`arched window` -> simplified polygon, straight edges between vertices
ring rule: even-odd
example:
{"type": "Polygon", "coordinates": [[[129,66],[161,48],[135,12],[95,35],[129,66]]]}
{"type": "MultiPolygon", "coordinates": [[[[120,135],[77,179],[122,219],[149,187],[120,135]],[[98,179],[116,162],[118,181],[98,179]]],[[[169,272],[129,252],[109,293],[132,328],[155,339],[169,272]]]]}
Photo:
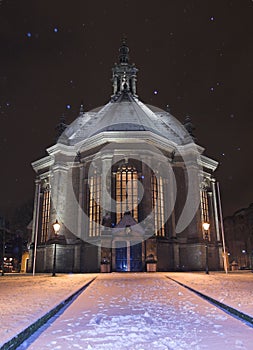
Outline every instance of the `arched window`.
{"type": "Polygon", "coordinates": [[[138,222],[138,174],[136,168],[132,166],[128,165],[123,165],[119,167],[116,173],[116,223],[119,222],[126,211],[130,211],[133,218],[138,222]]]}
{"type": "MultiPolygon", "coordinates": [[[[209,214],[208,201],[208,197],[206,189],[201,189],[201,215],[202,225],[205,222],[209,223],[209,214]]],[[[203,228],[202,227],[203,233],[203,238],[205,234],[205,232],[203,228]]]]}
{"type": "Polygon", "coordinates": [[[101,196],[101,176],[97,174],[96,169],[93,174],[89,179],[88,183],[89,187],[89,236],[92,237],[99,236],[100,234],[101,212],[100,204],[101,196]]]}
{"type": "Polygon", "coordinates": [[[154,224],[155,234],[158,236],[165,236],[165,224],[164,209],[165,211],[164,204],[164,189],[163,178],[160,176],[155,176],[153,173],[152,178],[152,206],[154,214],[154,224]]]}
{"type": "Polygon", "coordinates": [[[47,241],[49,237],[49,230],[50,210],[50,195],[51,197],[50,187],[48,184],[43,190],[42,209],[42,220],[41,239],[41,243],[43,243],[47,241]]]}

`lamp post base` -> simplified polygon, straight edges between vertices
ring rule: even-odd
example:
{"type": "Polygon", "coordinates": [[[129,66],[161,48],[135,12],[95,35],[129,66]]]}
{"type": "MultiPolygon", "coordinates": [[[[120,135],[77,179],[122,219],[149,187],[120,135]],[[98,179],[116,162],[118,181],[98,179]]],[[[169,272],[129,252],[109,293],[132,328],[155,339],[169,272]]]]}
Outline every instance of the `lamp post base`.
{"type": "Polygon", "coordinates": [[[209,275],[208,261],[208,247],[207,242],[205,247],[206,249],[206,271],[205,269],[207,275],[208,273],[209,275]]]}
{"type": "Polygon", "coordinates": [[[55,277],[56,275],[56,242],[54,245],[54,251],[53,260],[53,264],[52,277],[55,277]]]}

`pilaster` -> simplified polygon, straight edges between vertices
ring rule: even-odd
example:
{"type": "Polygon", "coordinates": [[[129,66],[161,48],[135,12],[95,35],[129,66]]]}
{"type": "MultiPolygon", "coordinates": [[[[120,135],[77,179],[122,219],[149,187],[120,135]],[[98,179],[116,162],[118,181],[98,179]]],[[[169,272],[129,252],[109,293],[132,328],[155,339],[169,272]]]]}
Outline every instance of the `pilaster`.
{"type": "Polygon", "coordinates": [[[217,241],[219,241],[221,240],[220,235],[219,225],[218,212],[217,200],[216,191],[215,185],[216,181],[214,178],[211,178],[211,184],[213,197],[213,201],[214,217],[215,225],[216,237],[217,241]]]}

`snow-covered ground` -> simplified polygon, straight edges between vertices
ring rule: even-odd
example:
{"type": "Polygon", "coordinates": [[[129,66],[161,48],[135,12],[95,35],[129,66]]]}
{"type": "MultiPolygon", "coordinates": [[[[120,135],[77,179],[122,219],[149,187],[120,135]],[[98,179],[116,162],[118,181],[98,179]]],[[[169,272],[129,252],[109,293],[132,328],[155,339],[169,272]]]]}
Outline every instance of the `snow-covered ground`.
{"type": "Polygon", "coordinates": [[[39,318],[43,316],[61,302],[83,286],[88,281],[97,276],[92,274],[75,274],[63,275],[59,274],[55,277],[51,277],[51,274],[45,275],[36,274],[35,276],[18,274],[7,274],[4,276],[0,276],[0,347],[9,340],[33,323],[39,318]]]}
{"type": "MultiPolygon", "coordinates": [[[[229,272],[228,274],[222,273],[215,273],[211,272],[209,276],[202,273],[167,273],[166,275],[202,293],[211,297],[244,313],[252,317],[253,317],[253,273],[246,271],[240,271],[236,272],[229,272]]],[[[252,348],[253,350],[253,343],[252,348]]]]}
{"type": "MultiPolygon", "coordinates": [[[[95,349],[99,350],[138,349],[173,349],[177,350],[186,349],[220,349],[224,350],[241,349],[253,349],[253,329],[219,309],[190,291],[170,280],[166,276],[176,279],[198,290],[251,315],[253,314],[252,308],[253,273],[234,274],[212,273],[208,275],[201,273],[151,273],[99,274],[96,280],[81,294],[74,301],[53,323],[49,323],[44,332],[32,343],[26,342],[19,348],[32,350],[49,349],[95,349]]],[[[65,276],[53,279],[45,276],[37,278],[52,279],[50,284],[44,283],[45,294],[40,296],[40,288],[25,283],[26,287],[18,294],[19,289],[22,284],[22,276],[19,282],[13,280],[13,286],[16,296],[15,304],[23,303],[23,321],[27,312],[31,315],[32,311],[28,306],[25,290],[30,289],[31,304],[39,304],[42,310],[46,298],[48,308],[51,302],[50,297],[46,297],[48,289],[53,294],[61,290],[62,280],[69,281],[72,289],[75,275],[65,276]],[[51,283],[56,284],[52,287],[51,283]]],[[[20,320],[15,318],[15,309],[10,313],[6,312],[3,320],[5,329],[13,321],[19,324],[20,320]]],[[[77,278],[81,283],[91,277],[83,274],[83,281],[79,280],[80,274],[77,278]]],[[[9,305],[2,306],[7,309],[9,305]]]]}

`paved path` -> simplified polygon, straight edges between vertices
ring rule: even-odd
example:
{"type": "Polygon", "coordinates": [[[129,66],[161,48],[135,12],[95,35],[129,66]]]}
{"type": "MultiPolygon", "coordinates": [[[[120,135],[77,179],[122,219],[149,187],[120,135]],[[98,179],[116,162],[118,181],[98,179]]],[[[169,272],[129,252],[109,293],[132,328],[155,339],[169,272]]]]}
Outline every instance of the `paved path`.
{"type": "Polygon", "coordinates": [[[235,319],[183,287],[168,279],[161,273],[150,274],[146,273],[134,274],[102,274],[52,323],[47,328],[32,344],[26,343],[20,349],[84,349],[110,350],[129,349],[147,350],[160,349],[197,349],[220,349],[224,350],[241,349],[253,349],[253,329],[235,319]]]}

